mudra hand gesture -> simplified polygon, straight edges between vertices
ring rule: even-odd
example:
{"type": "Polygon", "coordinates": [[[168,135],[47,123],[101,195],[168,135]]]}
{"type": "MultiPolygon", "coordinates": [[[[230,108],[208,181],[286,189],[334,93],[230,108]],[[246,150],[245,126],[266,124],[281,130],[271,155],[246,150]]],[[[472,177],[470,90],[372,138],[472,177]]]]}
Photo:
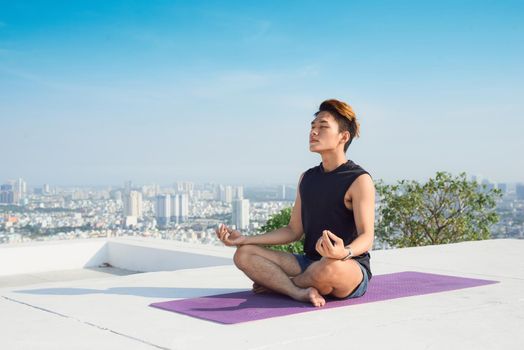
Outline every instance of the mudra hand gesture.
{"type": "Polygon", "coordinates": [[[321,237],[318,240],[316,244],[316,249],[319,254],[324,257],[336,259],[342,259],[348,255],[348,252],[345,248],[343,240],[328,230],[324,230],[321,237]],[[331,240],[335,241],[332,244],[331,240]]]}
{"type": "Polygon", "coordinates": [[[238,231],[232,229],[223,224],[221,224],[216,230],[216,234],[219,240],[223,242],[227,246],[237,246],[245,243],[247,237],[243,235],[238,231]]]}

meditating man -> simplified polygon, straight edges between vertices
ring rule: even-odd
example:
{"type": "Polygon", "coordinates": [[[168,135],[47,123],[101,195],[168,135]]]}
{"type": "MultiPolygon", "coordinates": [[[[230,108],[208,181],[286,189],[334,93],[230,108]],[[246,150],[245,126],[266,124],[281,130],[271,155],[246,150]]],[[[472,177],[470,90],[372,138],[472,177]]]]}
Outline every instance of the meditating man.
{"type": "Polygon", "coordinates": [[[370,174],[351,160],[347,160],[345,154],[354,137],[359,137],[359,124],[351,107],[344,102],[332,99],[322,102],[312,122],[309,137],[309,150],[320,154],[322,160],[319,165],[309,169],[300,176],[296,197],[289,224],[285,227],[259,235],[245,235],[224,225],[220,225],[216,232],[218,238],[227,246],[236,246],[233,263],[253,281],[253,289],[255,293],[271,291],[287,295],[297,300],[309,302],[318,307],[325,305],[325,296],[337,299],[360,297],[366,292],[368,282],[372,276],[370,268],[370,253],[374,239],[375,188],[370,174]],[[264,245],[282,245],[300,240],[305,235],[304,254],[295,254],[267,249],[264,245]]]}

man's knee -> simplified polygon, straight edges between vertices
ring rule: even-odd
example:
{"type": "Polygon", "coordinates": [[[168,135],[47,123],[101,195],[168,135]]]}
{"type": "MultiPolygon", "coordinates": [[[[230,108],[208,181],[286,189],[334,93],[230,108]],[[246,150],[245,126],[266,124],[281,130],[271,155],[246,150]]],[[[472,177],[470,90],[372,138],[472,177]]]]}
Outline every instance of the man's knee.
{"type": "Polygon", "coordinates": [[[253,245],[240,245],[242,246],[238,246],[235,252],[233,259],[236,266],[240,269],[242,269],[246,264],[247,263],[250,256],[253,255],[254,251],[255,250],[253,245]]]}
{"type": "Polygon", "coordinates": [[[322,259],[315,264],[310,265],[311,272],[311,276],[312,280],[316,283],[326,283],[331,281],[336,274],[338,270],[337,261],[330,261],[327,259],[322,259]]]}

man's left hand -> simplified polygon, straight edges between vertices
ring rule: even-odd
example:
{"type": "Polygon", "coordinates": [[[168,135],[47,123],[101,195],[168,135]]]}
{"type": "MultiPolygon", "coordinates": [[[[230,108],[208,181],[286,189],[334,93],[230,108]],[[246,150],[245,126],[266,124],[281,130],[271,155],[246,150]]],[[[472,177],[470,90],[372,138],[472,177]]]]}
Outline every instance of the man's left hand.
{"type": "Polygon", "coordinates": [[[319,239],[316,244],[316,249],[321,256],[334,259],[342,259],[349,253],[345,248],[343,240],[328,230],[324,230],[322,235],[319,239]],[[331,242],[332,239],[334,243],[331,242]]]}

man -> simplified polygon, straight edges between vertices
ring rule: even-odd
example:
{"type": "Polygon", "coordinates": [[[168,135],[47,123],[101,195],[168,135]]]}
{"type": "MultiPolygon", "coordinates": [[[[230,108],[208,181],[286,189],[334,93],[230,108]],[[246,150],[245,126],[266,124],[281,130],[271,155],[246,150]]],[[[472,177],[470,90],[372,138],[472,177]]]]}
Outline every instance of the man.
{"type": "Polygon", "coordinates": [[[325,305],[325,296],[341,299],[358,297],[363,295],[372,276],[369,263],[374,237],[375,188],[370,174],[344,155],[353,138],[359,136],[359,124],[351,107],[344,102],[332,99],[323,102],[311,123],[309,150],[320,154],[322,161],[318,166],[309,169],[300,176],[295,203],[293,207],[289,224],[285,227],[259,235],[245,236],[238,231],[221,224],[216,231],[217,236],[225,245],[237,247],[234,257],[235,265],[254,281],[253,291],[257,293],[269,290],[287,295],[296,300],[307,301],[318,307],[325,305]],[[261,245],[280,245],[300,240],[305,233],[304,254],[295,254],[267,249],[261,245]]]}

